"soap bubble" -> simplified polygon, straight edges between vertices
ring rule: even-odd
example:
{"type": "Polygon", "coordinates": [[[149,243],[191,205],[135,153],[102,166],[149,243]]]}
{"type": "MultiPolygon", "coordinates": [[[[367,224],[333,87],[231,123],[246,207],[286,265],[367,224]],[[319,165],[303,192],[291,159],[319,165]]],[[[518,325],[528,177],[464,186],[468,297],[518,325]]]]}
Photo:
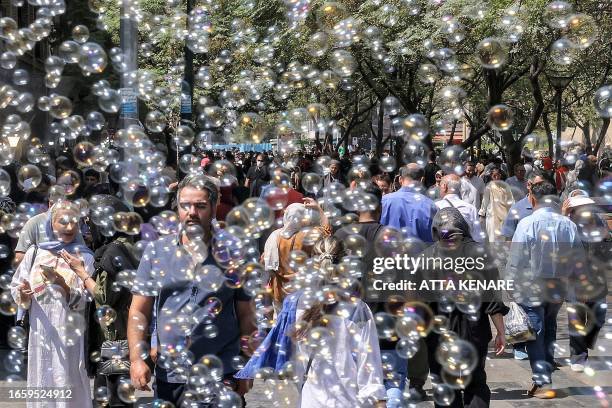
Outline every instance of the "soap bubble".
{"type": "Polygon", "coordinates": [[[0,54],[0,66],[4,69],[12,69],[16,66],[17,62],[17,58],[16,54],[11,51],[5,51],[4,53],[0,54]]]}
{"type": "Polygon", "coordinates": [[[98,105],[103,112],[111,113],[115,113],[119,111],[121,104],[121,96],[117,90],[111,89],[110,88],[105,90],[102,94],[98,96],[98,105]]]}
{"type": "Polygon", "coordinates": [[[0,196],[7,196],[10,194],[11,188],[11,179],[9,174],[6,170],[2,169],[0,169],[0,196]]]}
{"type": "Polygon", "coordinates": [[[18,69],[13,72],[12,79],[13,84],[17,86],[21,86],[26,85],[29,83],[30,77],[27,71],[23,69],[18,69]]]}
{"type": "Polygon", "coordinates": [[[420,65],[417,71],[417,77],[422,83],[427,84],[432,84],[439,80],[441,76],[437,67],[433,64],[425,63],[420,65]]]}
{"type": "Polygon", "coordinates": [[[585,49],[592,45],[597,38],[599,30],[597,23],[590,15],[579,13],[570,16],[568,21],[567,30],[565,37],[573,46],[579,49],[585,49]]]}
{"type": "Polygon", "coordinates": [[[18,171],[17,176],[17,181],[20,187],[26,192],[32,190],[36,188],[41,184],[42,180],[42,172],[37,166],[30,164],[22,166],[18,171]]]}
{"type": "Polygon", "coordinates": [[[552,28],[559,29],[567,27],[570,15],[573,9],[572,5],[564,1],[553,1],[547,5],[544,11],[543,16],[543,20],[552,28]]]}
{"type": "Polygon", "coordinates": [[[449,384],[436,384],[433,388],[433,399],[436,404],[441,406],[446,407],[452,404],[455,399],[455,390],[451,388],[449,384]]]}
{"type": "MultiPolygon", "coordinates": [[[[468,386],[472,379],[472,376],[468,374],[454,375],[450,373],[443,369],[441,377],[444,382],[444,384],[450,386],[451,388],[459,390],[464,389],[468,386]]],[[[437,397],[441,397],[440,393],[437,397]]]]}
{"type": "Polygon", "coordinates": [[[539,158],[540,154],[545,151],[548,151],[548,143],[547,136],[542,133],[531,133],[526,136],[522,141],[522,146],[521,155],[528,158],[532,159],[539,158]]]}
{"type": "Polygon", "coordinates": [[[165,116],[162,112],[155,110],[148,112],[145,119],[145,125],[148,130],[155,133],[159,133],[163,131],[167,124],[167,120],[165,116]]]}
{"type": "Polygon", "coordinates": [[[60,95],[56,95],[51,98],[49,104],[49,112],[52,117],[58,119],[62,119],[66,118],[71,114],[72,110],[72,103],[69,98],[60,95]]]}
{"type": "Polygon", "coordinates": [[[63,59],[66,64],[75,63],[79,63],[80,53],[80,44],[74,41],[65,41],[60,44],[58,51],[58,56],[63,59]]]}
{"type": "Polygon", "coordinates": [[[384,113],[389,116],[394,116],[399,114],[401,109],[400,101],[394,96],[391,95],[386,97],[383,101],[383,105],[384,113]]]}
{"type": "Polygon", "coordinates": [[[87,114],[86,123],[88,128],[95,131],[99,131],[103,129],[106,122],[106,120],[103,114],[97,111],[92,111],[87,114]]]}
{"type": "Polygon", "coordinates": [[[118,231],[130,235],[138,235],[140,232],[140,227],[143,222],[142,218],[138,213],[134,212],[118,212],[113,215],[113,227],[118,231]]]}
{"type": "Polygon", "coordinates": [[[423,168],[427,165],[429,153],[430,151],[428,146],[419,140],[415,140],[411,139],[406,142],[403,149],[403,159],[405,163],[414,163],[423,168]]]}
{"type": "Polygon", "coordinates": [[[458,339],[451,341],[445,341],[440,344],[436,350],[435,356],[438,363],[442,365],[447,372],[454,375],[464,375],[471,374],[478,362],[478,354],[474,346],[468,341],[460,339],[458,339]]]}
{"type": "Polygon", "coordinates": [[[514,119],[514,114],[511,108],[502,104],[491,107],[487,116],[487,121],[490,126],[495,130],[504,131],[508,130],[512,127],[514,119]]]}
{"type": "Polygon", "coordinates": [[[266,133],[265,122],[258,114],[251,112],[242,114],[238,120],[238,124],[235,135],[238,141],[246,143],[260,143],[263,139],[266,133]]]}
{"type": "Polygon", "coordinates": [[[354,58],[351,53],[345,50],[335,50],[330,56],[330,66],[333,71],[342,77],[346,77],[351,76],[354,72],[356,68],[357,64],[354,58]]]}
{"type": "Polygon", "coordinates": [[[381,171],[388,173],[390,173],[394,171],[396,167],[396,161],[394,157],[392,156],[383,156],[378,160],[378,165],[381,171]]]}
{"type": "Polygon", "coordinates": [[[95,148],[96,146],[90,142],[83,141],[76,144],[73,150],[73,155],[76,162],[81,165],[86,166],[91,166],[95,160],[94,156],[96,151],[95,148]]]}
{"type": "Polygon", "coordinates": [[[27,347],[27,332],[23,327],[19,326],[12,326],[8,331],[7,336],[7,340],[9,347],[19,350],[23,349],[27,347]]]}
{"type": "Polygon", "coordinates": [[[612,85],[605,85],[598,89],[595,93],[593,99],[593,103],[596,110],[599,115],[604,118],[608,118],[612,117],[612,85]]]}
{"type": "Polygon", "coordinates": [[[578,56],[577,50],[570,41],[566,38],[562,38],[557,40],[552,44],[550,54],[551,58],[556,64],[561,65],[570,65],[575,62],[578,56]]]}
{"type": "Polygon", "coordinates": [[[17,307],[10,292],[9,291],[5,291],[0,294],[0,314],[7,316],[11,316],[15,315],[17,311],[17,307]]]}
{"type": "Polygon", "coordinates": [[[70,196],[76,193],[78,188],[81,183],[81,179],[79,175],[76,171],[72,170],[66,170],[58,176],[56,181],[56,185],[62,187],[63,191],[66,196],[70,196]]]}
{"type": "Polygon", "coordinates": [[[477,51],[477,58],[483,67],[489,69],[496,69],[501,67],[506,63],[508,56],[508,51],[506,46],[502,40],[494,38],[486,38],[477,45],[476,53],[477,51]]]}
{"type": "Polygon", "coordinates": [[[73,40],[77,42],[82,44],[86,42],[89,38],[89,29],[84,25],[76,25],[72,30],[72,36],[73,40]]]}
{"type": "Polygon", "coordinates": [[[319,192],[323,185],[323,181],[320,175],[315,173],[306,173],[302,178],[302,185],[305,191],[315,194],[315,195],[319,192]]]}
{"type": "Polygon", "coordinates": [[[123,402],[127,404],[134,404],[137,400],[136,391],[129,378],[126,377],[119,380],[117,387],[117,395],[119,399],[123,402]]]}
{"type": "Polygon", "coordinates": [[[329,47],[329,37],[324,31],[319,31],[312,35],[306,44],[306,50],[311,56],[316,57],[320,57],[325,54],[329,47]]]}
{"type": "Polygon", "coordinates": [[[113,308],[107,305],[103,305],[97,308],[95,313],[96,319],[101,326],[106,327],[110,326],[116,319],[117,313],[113,308]]]}
{"type": "Polygon", "coordinates": [[[463,174],[463,164],[466,160],[469,152],[465,150],[459,145],[453,145],[444,149],[440,154],[438,158],[438,163],[442,170],[447,174],[455,174],[459,175],[463,174]]]}

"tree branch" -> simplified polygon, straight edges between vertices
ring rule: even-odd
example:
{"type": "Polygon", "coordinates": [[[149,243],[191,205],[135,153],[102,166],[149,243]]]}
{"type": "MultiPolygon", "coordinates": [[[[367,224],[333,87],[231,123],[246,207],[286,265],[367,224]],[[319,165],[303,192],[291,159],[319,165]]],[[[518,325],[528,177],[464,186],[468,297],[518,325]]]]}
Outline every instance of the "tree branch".
{"type": "Polygon", "coordinates": [[[476,141],[489,131],[490,129],[489,125],[485,123],[482,127],[476,130],[472,128],[469,136],[461,145],[464,149],[469,147],[473,145],[476,141]]]}
{"type": "Polygon", "coordinates": [[[528,121],[523,130],[523,134],[529,134],[534,130],[544,110],[544,102],[541,89],[539,82],[539,76],[542,71],[543,66],[536,57],[531,67],[529,79],[532,89],[532,94],[536,103],[528,121]]]}

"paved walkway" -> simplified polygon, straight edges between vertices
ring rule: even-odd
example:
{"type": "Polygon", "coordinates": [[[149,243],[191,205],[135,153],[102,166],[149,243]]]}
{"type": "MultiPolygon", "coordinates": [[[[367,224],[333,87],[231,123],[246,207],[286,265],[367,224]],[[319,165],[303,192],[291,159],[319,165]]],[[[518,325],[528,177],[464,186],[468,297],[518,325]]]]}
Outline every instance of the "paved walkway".
{"type": "MultiPolygon", "coordinates": [[[[488,382],[492,392],[491,407],[498,408],[523,407],[559,407],[584,408],[608,407],[612,401],[612,312],[608,312],[607,326],[602,329],[596,349],[590,353],[589,363],[592,370],[586,373],[575,373],[570,370],[568,361],[569,345],[565,308],[562,308],[559,318],[558,346],[556,354],[557,360],[563,366],[553,374],[553,384],[559,398],[551,400],[538,400],[524,396],[525,391],[531,383],[531,374],[528,361],[516,361],[509,352],[501,357],[490,358],[487,365],[488,382]],[[598,390],[601,398],[595,396],[598,390]]],[[[295,392],[291,388],[273,389],[268,385],[258,382],[246,397],[248,406],[254,408],[288,407],[295,406],[295,392]]],[[[0,401],[0,408],[25,407],[25,404],[12,403],[0,401]]],[[[416,405],[420,407],[429,407],[434,405],[431,401],[426,401],[416,405]]],[[[142,402],[150,402],[150,394],[141,393],[142,402]]],[[[0,371],[0,379],[6,378],[7,373],[0,371]]],[[[8,386],[7,381],[0,381],[0,387],[8,386]]],[[[2,362],[5,354],[0,351],[0,362],[2,362]]],[[[426,390],[431,387],[427,383],[426,390]]]]}

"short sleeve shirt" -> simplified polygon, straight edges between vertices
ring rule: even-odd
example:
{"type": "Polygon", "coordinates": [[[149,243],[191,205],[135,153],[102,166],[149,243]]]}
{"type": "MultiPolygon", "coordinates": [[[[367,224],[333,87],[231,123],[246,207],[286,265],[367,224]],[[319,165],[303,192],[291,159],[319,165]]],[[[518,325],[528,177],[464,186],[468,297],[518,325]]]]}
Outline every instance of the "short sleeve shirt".
{"type": "MultiPolygon", "coordinates": [[[[163,237],[150,243],[145,250],[140,262],[132,289],[133,294],[155,297],[155,325],[161,357],[165,350],[187,348],[193,355],[196,360],[207,354],[214,354],[222,360],[225,374],[233,373],[232,358],[240,353],[240,330],[235,305],[235,301],[247,301],[251,298],[241,289],[233,289],[224,284],[225,280],[210,252],[202,263],[198,263],[183,250],[175,235],[163,237]],[[219,289],[213,290],[212,280],[221,283],[219,289]],[[204,276],[203,266],[207,266],[212,276],[204,276]],[[212,330],[217,335],[211,335],[212,330]]],[[[155,371],[156,378],[169,383],[185,383],[185,378],[178,369],[167,368],[162,364],[157,364],[155,371]]]]}

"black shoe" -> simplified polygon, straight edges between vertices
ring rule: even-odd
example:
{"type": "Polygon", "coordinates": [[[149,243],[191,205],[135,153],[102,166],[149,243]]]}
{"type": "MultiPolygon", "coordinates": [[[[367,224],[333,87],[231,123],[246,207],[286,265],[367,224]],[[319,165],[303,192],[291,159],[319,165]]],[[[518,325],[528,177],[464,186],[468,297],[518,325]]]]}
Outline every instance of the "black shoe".
{"type": "Polygon", "coordinates": [[[530,389],[528,389],[526,395],[530,396],[528,397],[533,397],[537,391],[542,387],[535,383],[532,383],[532,385],[530,389]]]}

